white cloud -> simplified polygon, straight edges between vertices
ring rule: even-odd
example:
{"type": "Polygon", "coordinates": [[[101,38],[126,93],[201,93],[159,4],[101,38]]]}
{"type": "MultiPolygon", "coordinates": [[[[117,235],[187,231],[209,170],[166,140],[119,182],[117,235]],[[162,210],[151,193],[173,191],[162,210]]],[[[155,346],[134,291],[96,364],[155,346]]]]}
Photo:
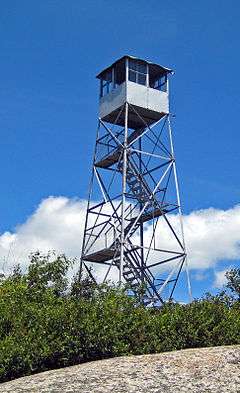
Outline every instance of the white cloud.
{"type": "Polygon", "coordinates": [[[30,216],[26,222],[21,225],[17,226],[15,233],[6,232],[0,236],[0,256],[4,271],[11,270],[14,264],[19,263],[24,268],[28,261],[28,255],[32,252],[38,250],[45,252],[52,250],[64,253],[71,257],[80,256],[84,224],[84,218],[87,202],[75,199],[69,199],[65,197],[49,197],[41,202],[36,211],[30,216]]]}
{"type": "Polygon", "coordinates": [[[204,269],[215,266],[215,265],[224,260],[236,260],[240,259],[240,205],[239,205],[227,210],[220,210],[212,208],[193,212],[187,216],[184,217],[184,223],[188,253],[191,268],[198,269],[204,269]]]}
{"type": "Polygon", "coordinates": [[[204,272],[201,270],[197,270],[192,276],[192,278],[196,280],[197,281],[203,281],[208,279],[209,278],[208,274],[204,272]]]}
{"type": "Polygon", "coordinates": [[[213,287],[218,289],[223,287],[227,282],[226,274],[227,270],[229,270],[230,266],[229,268],[220,271],[216,271],[214,274],[215,278],[214,279],[213,287]]]}
{"type": "MultiPolygon", "coordinates": [[[[33,214],[22,224],[16,227],[15,233],[5,232],[0,237],[0,270],[2,266],[5,271],[11,269],[13,265],[19,262],[24,267],[27,263],[27,257],[29,253],[38,249],[44,252],[54,249],[59,252],[63,252],[67,255],[73,257],[79,257],[81,252],[81,246],[84,226],[86,206],[86,201],[75,199],[69,199],[65,197],[49,197],[41,202],[39,206],[33,214]]],[[[222,261],[240,259],[240,207],[239,205],[227,210],[219,210],[211,208],[203,210],[195,211],[184,217],[184,224],[186,241],[188,252],[190,269],[202,270],[213,267],[217,265],[222,261]]],[[[158,240],[167,247],[171,247],[170,241],[167,232],[163,231],[163,227],[160,224],[158,240]]],[[[150,238],[151,228],[149,227],[145,234],[150,238]]],[[[177,220],[177,216],[172,216],[172,222],[176,224],[177,220]]],[[[221,282],[218,280],[216,277],[216,283],[221,282]]]]}

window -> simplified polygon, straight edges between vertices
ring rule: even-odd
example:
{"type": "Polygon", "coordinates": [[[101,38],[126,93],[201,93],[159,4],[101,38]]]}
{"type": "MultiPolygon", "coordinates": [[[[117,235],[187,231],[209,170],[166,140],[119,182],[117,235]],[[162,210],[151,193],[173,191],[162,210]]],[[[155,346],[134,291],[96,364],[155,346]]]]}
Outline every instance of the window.
{"type": "Polygon", "coordinates": [[[126,78],[125,60],[123,60],[119,62],[113,67],[105,71],[101,78],[100,85],[100,97],[102,97],[108,94],[124,82],[125,82],[126,78]]]}
{"type": "Polygon", "coordinates": [[[102,80],[101,78],[101,87],[100,96],[102,97],[109,93],[113,88],[112,74],[112,70],[108,70],[105,74],[103,78],[102,80]]]}
{"type": "Polygon", "coordinates": [[[150,74],[150,87],[161,91],[165,91],[166,93],[167,87],[167,76],[166,74],[161,76],[156,79],[152,79],[150,74]]]}
{"type": "Polygon", "coordinates": [[[129,62],[129,81],[131,81],[142,85],[146,85],[147,67],[148,66],[144,63],[136,60],[130,59],[129,62]]]}
{"type": "Polygon", "coordinates": [[[120,85],[125,82],[126,76],[125,59],[124,59],[116,63],[116,64],[114,68],[115,87],[118,87],[116,86],[120,85]]]}

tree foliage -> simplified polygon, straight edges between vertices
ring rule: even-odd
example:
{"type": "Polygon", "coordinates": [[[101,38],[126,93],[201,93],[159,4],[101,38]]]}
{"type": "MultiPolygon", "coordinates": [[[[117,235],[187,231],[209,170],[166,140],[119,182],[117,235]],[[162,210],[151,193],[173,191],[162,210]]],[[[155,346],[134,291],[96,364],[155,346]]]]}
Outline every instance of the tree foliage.
{"type": "Polygon", "coordinates": [[[232,269],[227,272],[226,271],[227,283],[226,287],[227,286],[235,296],[237,296],[240,301],[240,268],[235,268],[233,269],[232,269]]]}
{"type": "Polygon", "coordinates": [[[187,305],[169,304],[159,309],[145,308],[135,299],[126,295],[124,290],[110,285],[95,285],[86,277],[76,277],[69,285],[67,273],[72,261],[62,255],[36,253],[31,255],[30,267],[24,275],[17,266],[11,276],[0,279],[0,381],[4,381],[25,375],[46,370],[75,364],[86,361],[128,354],[144,354],[185,348],[220,345],[240,344],[240,308],[239,301],[223,292],[216,296],[208,295],[187,305]]]}

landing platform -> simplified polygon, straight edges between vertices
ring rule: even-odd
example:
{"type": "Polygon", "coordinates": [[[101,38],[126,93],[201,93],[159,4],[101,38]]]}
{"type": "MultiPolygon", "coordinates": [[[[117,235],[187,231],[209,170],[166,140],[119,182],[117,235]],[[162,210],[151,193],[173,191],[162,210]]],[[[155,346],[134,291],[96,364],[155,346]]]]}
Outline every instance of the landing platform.
{"type": "Polygon", "coordinates": [[[115,249],[107,248],[104,249],[100,250],[90,254],[84,256],[83,259],[84,261],[95,262],[104,262],[112,259],[115,257],[119,257],[121,252],[115,249]]]}
{"type": "MultiPolygon", "coordinates": [[[[166,209],[162,209],[158,208],[154,210],[153,210],[142,215],[139,220],[142,223],[146,222],[153,219],[153,218],[157,218],[161,216],[166,213],[167,213],[167,211],[166,209]]],[[[132,219],[133,222],[136,219],[132,219]]]]}
{"type": "MultiPolygon", "coordinates": [[[[103,157],[96,163],[95,164],[96,167],[107,168],[108,168],[117,163],[122,152],[122,150],[121,146],[119,146],[108,155],[107,155],[103,157]]],[[[144,133],[145,129],[146,128],[140,128],[135,130],[128,136],[127,143],[129,144],[144,133]]]]}

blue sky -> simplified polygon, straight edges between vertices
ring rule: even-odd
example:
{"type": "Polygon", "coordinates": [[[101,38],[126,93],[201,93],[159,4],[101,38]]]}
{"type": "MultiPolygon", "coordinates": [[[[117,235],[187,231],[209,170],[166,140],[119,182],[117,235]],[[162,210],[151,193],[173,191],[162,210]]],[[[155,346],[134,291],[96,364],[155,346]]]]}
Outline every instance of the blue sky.
{"type": "MultiPolygon", "coordinates": [[[[239,72],[240,4],[237,0],[181,1],[138,0],[115,2],[111,1],[45,0],[40,2],[28,0],[13,1],[0,0],[0,46],[1,50],[0,117],[1,143],[0,165],[1,169],[0,224],[1,233],[8,231],[14,232],[17,225],[24,223],[34,212],[42,200],[52,195],[70,198],[86,198],[97,119],[98,101],[98,85],[95,76],[100,70],[124,54],[136,55],[173,68],[176,72],[171,81],[171,107],[176,116],[173,126],[175,146],[184,212],[187,216],[192,211],[212,207],[216,209],[227,210],[238,204],[240,199],[239,152],[239,103],[240,79],[239,72]]],[[[196,280],[196,294],[211,288],[213,275],[206,280],[196,280]]],[[[230,261],[225,257],[221,262],[220,270],[238,262],[237,258],[230,261]]]]}

